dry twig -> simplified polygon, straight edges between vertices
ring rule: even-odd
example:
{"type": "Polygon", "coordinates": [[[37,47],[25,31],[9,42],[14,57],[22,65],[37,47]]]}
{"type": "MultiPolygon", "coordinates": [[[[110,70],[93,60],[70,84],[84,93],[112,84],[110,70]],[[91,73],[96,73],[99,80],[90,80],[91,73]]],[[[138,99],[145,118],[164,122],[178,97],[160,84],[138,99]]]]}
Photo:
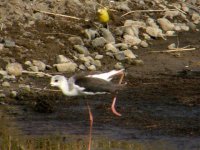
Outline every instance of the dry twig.
{"type": "Polygon", "coordinates": [[[21,72],[27,74],[32,74],[43,75],[48,77],[52,77],[53,76],[47,73],[41,72],[28,71],[24,70],[24,71],[21,72]]]}
{"type": "Polygon", "coordinates": [[[177,52],[190,51],[196,50],[196,48],[188,48],[182,47],[184,48],[177,48],[170,50],[154,51],[150,51],[150,53],[164,53],[177,52]]]}
{"type": "Polygon", "coordinates": [[[165,9],[163,10],[138,10],[130,11],[122,15],[121,17],[123,17],[132,13],[141,12],[141,13],[144,12],[160,12],[169,11],[173,11],[177,9],[165,9]]]}

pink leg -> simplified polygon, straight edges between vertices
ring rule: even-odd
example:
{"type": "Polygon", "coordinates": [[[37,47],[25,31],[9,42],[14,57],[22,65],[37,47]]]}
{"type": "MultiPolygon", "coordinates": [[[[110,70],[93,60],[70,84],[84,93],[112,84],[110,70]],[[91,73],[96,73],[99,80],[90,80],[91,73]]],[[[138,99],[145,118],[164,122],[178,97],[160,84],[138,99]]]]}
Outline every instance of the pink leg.
{"type": "MultiPolygon", "coordinates": [[[[115,106],[116,100],[116,98],[117,100],[116,95],[113,99],[111,107],[111,109],[114,114],[118,116],[123,116],[121,114],[116,111],[115,106]]],[[[121,75],[120,79],[118,84],[121,84],[124,77],[124,72],[121,72],[115,75],[121,75]]]]}
{"type": "Polygon", "coordinates": [[[93,121],[93,116],[89,105],[87,103],[88,110],[89,112],[90,124],[89,137],[88,150],[91,150],[92,137],[92,133],[93,121]]]}

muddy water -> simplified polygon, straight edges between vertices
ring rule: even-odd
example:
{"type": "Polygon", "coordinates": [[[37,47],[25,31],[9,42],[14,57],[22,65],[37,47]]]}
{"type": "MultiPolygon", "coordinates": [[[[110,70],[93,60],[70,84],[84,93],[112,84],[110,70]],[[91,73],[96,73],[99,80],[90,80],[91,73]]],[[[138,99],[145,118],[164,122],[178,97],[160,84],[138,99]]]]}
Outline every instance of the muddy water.
{"type": "Polygon", "coordinates": [[[1,106],[0,117],[1,122],[0,127],[0,150],[13,149],[11,150],[20,149],[35,150],[39,149],[72,150],[81,150],[87,149],[89,129],[88,112],[86,102],[90,103],[94,117],[94,124],[92,136],[92,150],[155,150],[159,149],[168,150],[199,150],[200,148],[200,84],[199,76],[165,76],[137,79],[131,77],[127,77],[128,84],[126,88],[118,94],[117,109],[124,115],[121,117],[116,117],[110,112],[111,95],[78,97],[72,98],[64,97],[59,93],[52,94],[48,93],[39,93],[25,94],[20,96],[13,102],[1,106]]]}

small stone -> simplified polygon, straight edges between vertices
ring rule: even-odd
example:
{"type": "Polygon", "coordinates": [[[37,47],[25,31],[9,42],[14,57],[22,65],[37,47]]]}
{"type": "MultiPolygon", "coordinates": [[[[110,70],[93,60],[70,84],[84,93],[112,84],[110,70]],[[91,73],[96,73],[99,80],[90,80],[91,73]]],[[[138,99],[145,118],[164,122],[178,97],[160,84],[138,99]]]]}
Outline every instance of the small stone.
{"type": "Polygon", "coordinates": [[[8,74],[7,71],[1,70],[0,71],[0,75],[5,76],[8,74]]]}
{"type": "Polygon", "coordinates": [[[124,35],[124,42],[129,45],[132,46],[140,44],[141,41],[142,40],[137,37],[129,35],[124,35]]]}
{"type": "Polygon", "coordinates": [[[100,37],[95,39],[92,41],[92,45],[94,48],[101,47],[102,47],[108,42],[104,39],[106,38],[100,37]]]}
{"type": "Polygon", "coordinates": [[[151,40],[151,38],[148,34],[144,33],[143,34],[143,35],[146,41],[147,40],[151,40]]]}
{"type": "Polygon", "coordinates": [[[0,51],[3,50],[4,46],[4,45],[0,43],[0,51]]]}
{"type": "Polygon", "coordinates": [[[79,65],[79,69],[83,70],[87,70],[86,69],[85,65],[81,64],[79,65]]]}
{"type": "Polygon", "coordinates": [[[184,31],[189,31],[189,27],[187,25],[183,25],[182,27],[181,25],[181,29],[184,31]]]}
{"type": "Polygon", "coordinates": [[[117,27],[115,30],[115,35],[120,36],[122,36],[124,32],[124,28],[120,27],[117,27]]]}
{"type": "Polygon", "coordinates": [[[97,67],[101,67],[102,65],[100,60],[94,60],[93,65],[95,65],[97,67]]]}
{"type": "Polygon", "coordinates": [[[102,35],[107,42],[107,43],[111,43],[114,44],[115,43],[115,39],[113,35],[110,31],[111,30],[109,30],[105,28],[101,28],[100,30],[102,33],[102,35]]]}
{"type": "Polygon", "coordinates": [[[114,47],[121,49],[121,50],[125,50],[129,48],[128,44],[124,43],[118,43],[114,45],[116,46],[114,47]]]}
{"type": "Polygon", "coordinates": [[[6,67],[6,71],[10,74],[16,76],[20,76],[22,73],[23,69],[21,64],[17,63],[9,63],[6,67]]]}
{"type": "Polygon", "coordinates": [[[144,48],[148,47],[148,43],[145,41],[143,41],[139,44],[144,48]]]}
{"type": "Polygon", "coordinates": [[[13,75],[6,75],[2,77],[4,78],[2,79],[9,80],[15,80],[17,78],[13,75]]]}
{"type": "Polygon", "coordinates": [[[140,59],[129,59],[128,61],[130,62],[128,63],[134,65],[139,66],[143,66],[144,65],[144,61],[140,59]]]}
{"type": "Polygon", "coordinates": [[[0,93],[0,98],[5,98],[7,96],[3,93],[0,93]]]}
{"type": "Polygon", "coordinates": [[[61,72],[74,73],[76,71],[77,65],[78,64],[71,62],[67,62],[69,63],[56,64],[54,65],[59,72],[61,72]]]}
{"type": "Polygon", "coordinates": [[[120,61],[127,59],[126,58],[124,52],[120,51],[120,52],[114,54],[115,58],[120,61]]]}
{"type": "Polygon", "coordinates": [[[56,58],[56,60],[57,64],[70,62],[71,60],[67,58],[63,55],[58,55],[56,58]]]}
{"type": "Polygon", "coordinates": [[[74,49],[81,54],[88,55],[90,54],[88,50],[85,46],[81,45],[74,45],[74,49]]]}
{"type": "Polygon", "coordinates": [[[173,19],[175,17],[180,15],[180,12],[177,10],[173,11],[167,11],[163,14],[165,14],[164,17],[169,17],[167,18],[173,19]]]}
{"type": "Polygon", "coordinates": [[[95,57],[95,59],[99,60],[102,59],[103,59],[103,55],[101,55],[97,54],[95,57]]]}
{"type": "Polygon", "coordinates": [[[2,84],[3,87],[10,87],[10,83],[6,81],[5,80],[2,84]]]}
{"type": "Polygon", "coordinates": [[[175,35],[175,31],[167,31],[165,35],[168,36],[174,36],[175,35]]]}
{"type": "Polygon", "coordinates": [[[46,68],[46,64],[41,61],[37,60],[33,60],[32,63],[33,61],[33,65],[37,66],[39,70],[40,71],[44,71],[46,68]]]}
{"type": "Polygon", "coordinates": [[[112,57],[110,58],[114,58],[114,54],[111,52],[106,52],[106,55],[112,57]]]}
{"type": "Polygon", "coordinates": [[[91,64],[88,60],[87,62],[84,62],[84,65],[88,68],[91,64]]]}
{"type": "Polygon", "coordinates": [[[168,45],[168,49],[171,50],[175,49],[176,48],[176,44],[175,43],[171,43],[173,44],[168,45]]]}
{"type": "Polygon", "coordinates": [[[19,83],[19,88],[24,89],[26,91],[30,92],[31,90],[31,89],[30,85],[20,84],[19,83]]]}
{"type": "Polygon", "coordinates": [[[15,42],[10,40],[5,40],[4,42],[4,46],[8,48],[15,47],[15,42]]]}
{"type": "Polygon", "coordinates": [[[123,69],[124,67],[122,63],[120,62],[118,62],[114,65],[115,69],[123,69]]]}
{"type": "Polygon", "coordinates": [[[17,91],[11,91],[10,96],[14,98],[17,97],[17,91]]]}
{"type": "Polygon", "coordinates": [[[146,24],[154,28],[159,28],[154,19],[150,18],[148,18],[146,22],[148,23],[146,24]]]}
{"type": "Polygon", "coordinates": [[[33,66],[31,62],[32,61],[26,61],[24,64],[28,66],[33,66]]]}
{"type": "Polygon", "coordinates": [[[126,50],[124,51],[123,51],[125,56],[132,59],[136,58],[136,57],[131,50],[126,50]]]}
{"type": "Polygon", "coordinates": [[[138,50],[138,46],[133,46],[133,49],[138,50]]]}
{"type": "Polygon", "coordinates": [[[192,16],[192,20],[193,20],[195,24],[199,24],[200,20],[200,15],[197,13],[193,13],[192,16]]]}
{"type": "Polygon", "coordinates": [[[187,24],[192,30],[196,30],[196,28],[197,28],[195,24],[191,22],[188,22],[187,24]]]}
{"type": "Polygon", "coordinates": [[[109,43],[105,45],[105,49],[106,51],[110,51],[114,53],[119,52],[119,51],[113,44],[109,43]]]}
{"type": "Polygon", "coordinates": [[[32,66],[28,68],[31,69],[29,70],[36,72],[40,71],[39,70],[37,66],[32,66]]]}
{"type": "Polygon", "coordinates": [[[80,38],[82,37],[76,36],[72,37],[69,37],[68,39],[71,44],[76,45],[84,45],[84,43],[82,39],[80,38]]]}
{"type": "Polygon", "coordinates": [[[157,20],[161,27],[164,31],[170,31],[174,30],[174,26],[175,27],[173,23],[171,23],[168,19],[164,18],[160,18],[157,20]]]}
{"type": "Polygon", "coordinates": [[[152,27],[151,28],[150,26],[146,28],[146,31],[150,36],[155,37],[163,37],[163,34],[161,29],[152,27]]]}
{"type": "Polygon", "coordinates": [[[84,30],[85,35],[89,40],[93,40],[95,37],[99,35],[99,33],[95,30],[89,29],[85,29],[87,30],[84,30]]]}
{"type": "Polygon", "coordinates": [[[97,70],[96,69],[96,66],[94,65],[90,65],[88,68],[87,66],[88,70],[93,71],[97,70]]]}

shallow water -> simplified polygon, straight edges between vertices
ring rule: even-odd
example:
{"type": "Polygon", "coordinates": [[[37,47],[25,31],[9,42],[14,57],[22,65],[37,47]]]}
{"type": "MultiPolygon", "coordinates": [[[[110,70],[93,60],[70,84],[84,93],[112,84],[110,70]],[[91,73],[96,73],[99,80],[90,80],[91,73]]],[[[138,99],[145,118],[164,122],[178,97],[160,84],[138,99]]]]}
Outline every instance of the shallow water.
{"type": "Polygon", "coordinates": [[[31,94],[19,96],[14,102],[0,106],[0,150],[19,150],[23,149],[30,150],[73,150],[83,150],[87,149],[89,138],[89,117],[86,102],[88,101],[91,107],[93,113],[94,119],[91,150],[180,150],[200,150],[200,122],[199,118],[200,110],[199,102],[200,98],[199,78],[166,77],[168,78],[134,79],[128,78],[130,85],[118,95],[117,110],[122,113],[122,117],[117,117],[112,114],[110,109],[111,95],[95,96],[68,98],[64,97],[59,93],[52,95],[47,93],[31,95],[31,94]],[[41,112],[41,108],[48,111],[41,112]]]}

